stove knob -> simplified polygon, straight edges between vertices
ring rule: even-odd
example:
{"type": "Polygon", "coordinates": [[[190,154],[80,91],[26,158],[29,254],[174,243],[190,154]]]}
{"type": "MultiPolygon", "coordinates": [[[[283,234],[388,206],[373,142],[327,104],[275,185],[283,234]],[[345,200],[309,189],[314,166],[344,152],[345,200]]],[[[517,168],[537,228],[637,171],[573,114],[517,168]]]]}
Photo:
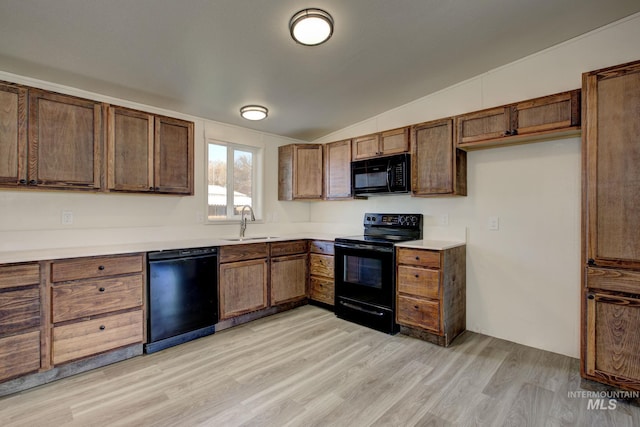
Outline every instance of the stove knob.
{"type": "Polygon", "coordinates": [[[367,216],[366,219],[367,221],[371,221],[371,217],[369,216],[367,216]]]}
{"type": "Polygon", "coordinates": [[[417,218],[416,216],[412,216],[411,219],[412,224],[416,224],[417,222],[417,218]]]}

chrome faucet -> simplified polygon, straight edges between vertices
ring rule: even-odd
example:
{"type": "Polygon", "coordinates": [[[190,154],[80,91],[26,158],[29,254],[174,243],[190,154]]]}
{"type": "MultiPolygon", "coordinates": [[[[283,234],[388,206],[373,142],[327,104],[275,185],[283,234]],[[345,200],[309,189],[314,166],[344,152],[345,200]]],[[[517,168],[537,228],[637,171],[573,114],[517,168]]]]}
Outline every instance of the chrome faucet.
{"type": "Polygon", "coordinates": [[[240,233],[240,238],[244,238],[245,232],[247,225],[247,219],[245,216],[245,210],[248,208],[250,212],[250,217],[251,221],[255,221],[255,217],[254,212],[251,206],[247,205],[244,205],[241,212],[240,233]]]}

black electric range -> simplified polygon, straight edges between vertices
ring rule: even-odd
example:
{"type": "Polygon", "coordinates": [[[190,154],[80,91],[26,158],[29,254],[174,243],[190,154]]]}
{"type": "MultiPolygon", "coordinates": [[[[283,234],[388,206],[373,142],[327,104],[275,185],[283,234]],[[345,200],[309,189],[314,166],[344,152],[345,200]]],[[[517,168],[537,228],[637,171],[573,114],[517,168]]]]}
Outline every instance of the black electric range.
{"type": "Polygon", "coordinates": [[[335,239],[335,310],[337,316],[387,333],[395,333],[399,330],[395,320],[395,243],[422,239],[423,214],[395,214],[365,213],[363,222],[364,228],[364,235],[340,237],[335,239]]]}

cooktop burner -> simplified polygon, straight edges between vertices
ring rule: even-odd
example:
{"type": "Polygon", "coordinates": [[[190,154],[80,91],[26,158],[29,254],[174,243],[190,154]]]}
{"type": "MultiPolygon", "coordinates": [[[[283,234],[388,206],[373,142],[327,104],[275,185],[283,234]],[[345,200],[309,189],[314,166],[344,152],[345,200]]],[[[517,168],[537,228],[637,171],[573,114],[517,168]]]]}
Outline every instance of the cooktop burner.
{"type": "Polygon", "coordinates": [[[336,242],[348,243],[350,242],[355,243],[364,242],[392,246],[396,243],[406,241],[422,239],[423,214],[393,214],[365,213],[363,222],[365,234],[361,235],[340,237],[335,239],[336,242]]]}

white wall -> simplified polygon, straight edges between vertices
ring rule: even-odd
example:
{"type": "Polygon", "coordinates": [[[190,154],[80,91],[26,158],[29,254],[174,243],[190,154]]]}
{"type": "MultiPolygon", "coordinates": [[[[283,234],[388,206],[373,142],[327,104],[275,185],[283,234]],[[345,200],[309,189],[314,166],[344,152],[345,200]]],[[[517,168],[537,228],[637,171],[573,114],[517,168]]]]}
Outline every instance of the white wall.
{"type": "Polygon", "coordinates": [[[265,185],[264,218],[269,220],[262,224],[250,224],[247,234],[259,233],[265,230],[270,234],[294,231],[297,224],[309,222],[309,204],[286,204],[277,201],[277,146],[298,141],[206,120],[106,96],[6,73],[0,71],[0,79],[146,111],[195,121],[194,143],[195,155],[195,196],[168,196],[121,194],[99,194],[65,191],[32,191],[0,190],[0,251],[13,251],[60,247],[93,246],[111,244],[233,236],[239,233],[239,224],[217,225],[205,225],[202,221],[206,207],[205,166],[205,128],[209,137],[229,142],[242,143],[261,143],[264,147],[264,182],[274,184],[265,185]],[[61,213],[65,209],[73,212],[74,224],[69,226],[61,226],[61,213]]]}
{"type": "MultiPolygon", "coordinates": [[[[448,214],[452,234],[459,227],[467,227],[467,329],[574,357],[579,357],[580,221],[581,188],[580,137],[575,137],[520,146],[499,148],[468,153],[468,197],[421,199],[404,196],[381,197],[360,201],[314,203],[311,210],[311,222],[361,221],[363,212],[422,212],[427,225],[437,225],[441,215],[448,214]],[[487,226],[488,216],[499,216],[500,230],[489,231],[487,226]]],[[[328,142],[491,107],[581,87],[581,73],[600,68],[640,59],[640,13],[562,44],[486,73],[334,133],[316,142],[328,142]]]]}

